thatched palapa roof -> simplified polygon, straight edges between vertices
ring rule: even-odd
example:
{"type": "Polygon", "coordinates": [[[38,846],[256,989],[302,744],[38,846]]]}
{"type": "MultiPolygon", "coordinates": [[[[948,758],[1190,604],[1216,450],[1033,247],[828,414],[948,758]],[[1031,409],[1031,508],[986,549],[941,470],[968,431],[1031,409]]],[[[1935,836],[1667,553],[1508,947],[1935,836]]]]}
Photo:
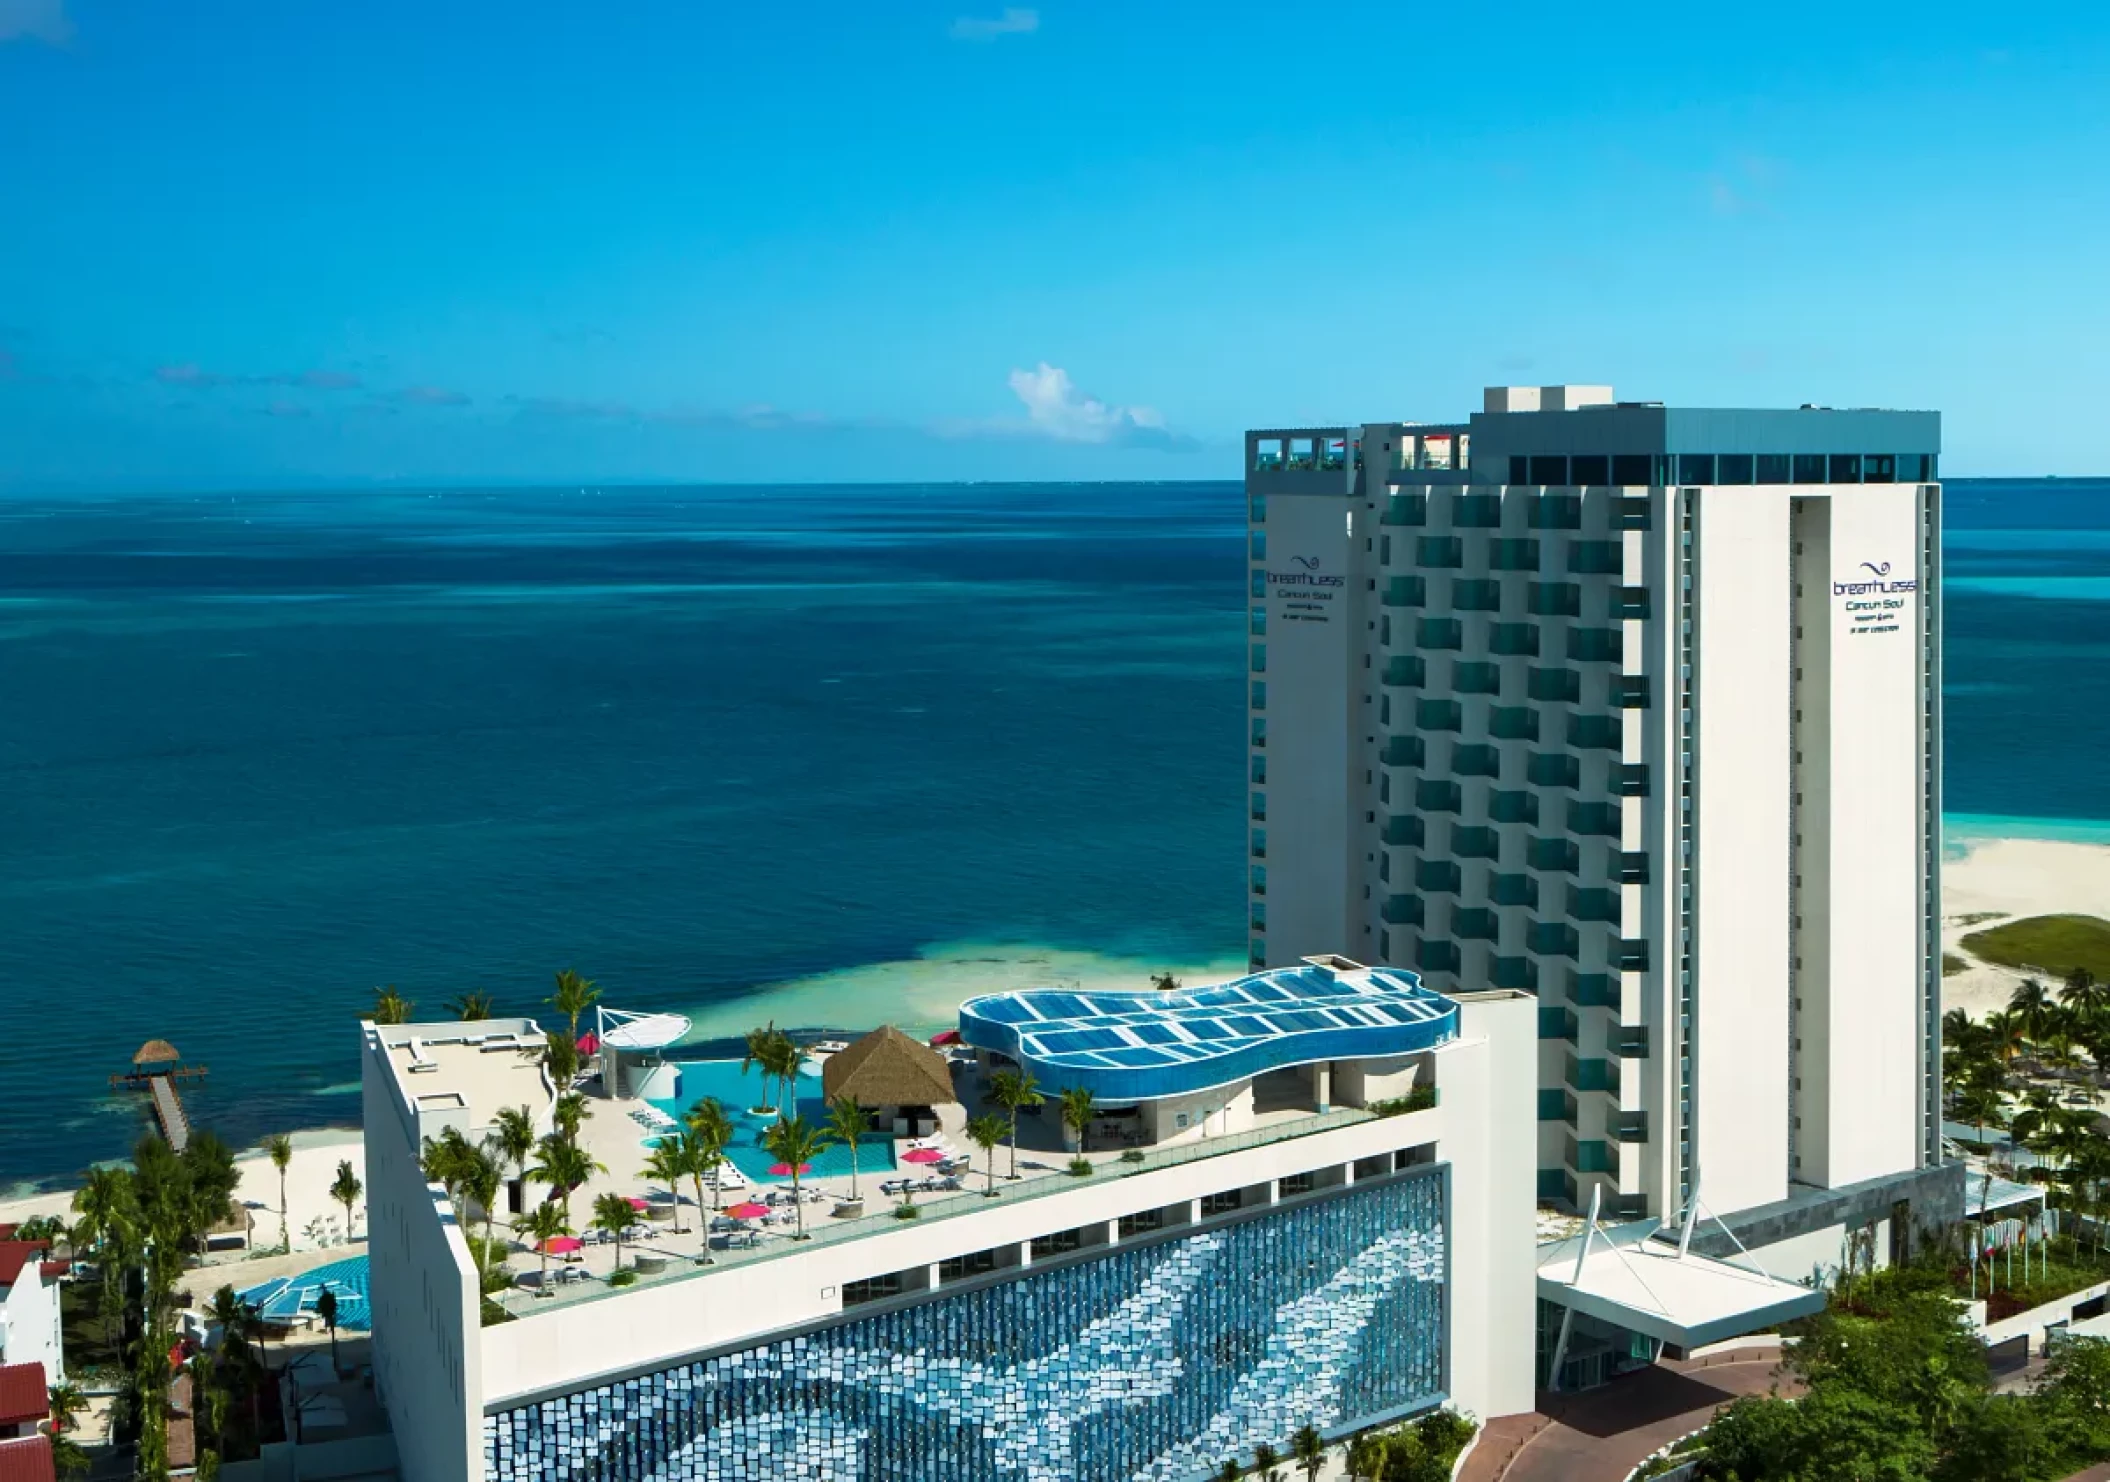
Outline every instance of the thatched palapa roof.
{"type": "Polygon", "coordinates": [[[956,1100],[946,1060],[928,1047],[887,1024],[824,1061],[822,1075],[824,1090],[829,1100],[846,1094],[864,1106],[935,1106],[956,1100]]]}
{"type": "Polygon", "coordinates": [[[140,1065],[177,1062],[180,1058],[179,1053],[172,1044],[162,1039],[153,1039],[143,1045],[133,1058],[133,1064],[140,1065]]]}

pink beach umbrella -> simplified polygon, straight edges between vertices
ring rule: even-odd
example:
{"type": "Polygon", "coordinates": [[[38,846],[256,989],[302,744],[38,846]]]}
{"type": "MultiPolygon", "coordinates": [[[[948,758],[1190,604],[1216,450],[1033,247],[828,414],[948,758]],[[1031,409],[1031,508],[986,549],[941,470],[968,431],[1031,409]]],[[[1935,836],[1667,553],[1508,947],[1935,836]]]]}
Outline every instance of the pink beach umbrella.
{"type": "Polygon", "coordinates": [[[746,1220],[764,1217],[771,1213],[770,1206],[759,1202],[749,1201],[732,1206],[724,1211],[727,1216],[735,1219],[746,1220]]]}
{"type": "Polygon", "coordinates": [[[631,1208],[636,1211],[644,1211],[648,1209],[648,1201],[642,1197],[630,1196],[628,1202],[631,1208]]]}
{"type": "MultiPolygon", "coordinates": [[[[792,1174],[792,1168],[787,1163],[778,1163],[771,1166],[769,1171],[772,1176],[787,1177],[792,1174]]],[[[812,1163],[802,1163],[797,1170],[801,1176],[811,1172],[812,1163]]]]}
{"type": "Polygon", "coordinates": [[[902,1161],[911,1163],[926,1164],[942,1162],[945,1156],[941,1151],[933,1148],[915,1148],[902,1155],[902,1161]]]}
{"type": "Polygon", "coordinates": [[[556,1255],[570,1254],[581,1250],[583,1242],[578,1238],[569,1236],[551,1237],[544,1241],[541,1248],[546,1253],[556,1255]]]}

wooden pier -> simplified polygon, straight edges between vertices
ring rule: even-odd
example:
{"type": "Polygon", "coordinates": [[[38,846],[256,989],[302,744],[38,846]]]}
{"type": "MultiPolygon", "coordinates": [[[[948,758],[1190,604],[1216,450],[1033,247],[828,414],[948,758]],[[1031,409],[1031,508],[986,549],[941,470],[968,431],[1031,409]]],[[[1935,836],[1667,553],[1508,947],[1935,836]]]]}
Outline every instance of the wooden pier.
{"type": "Polygon", "coordinates": [[[132,1070],[110,1077],[112,1089],[147,1090],[161,1135],[173,1151],[180,1153],[187,1147],[191,1128],[176,1085],[178,1081],[202,1079],[207,1073],[207,1067],[180,1065],[177,1051],[165,1039],[147,1042],[134,1057],[132,1070]]]}

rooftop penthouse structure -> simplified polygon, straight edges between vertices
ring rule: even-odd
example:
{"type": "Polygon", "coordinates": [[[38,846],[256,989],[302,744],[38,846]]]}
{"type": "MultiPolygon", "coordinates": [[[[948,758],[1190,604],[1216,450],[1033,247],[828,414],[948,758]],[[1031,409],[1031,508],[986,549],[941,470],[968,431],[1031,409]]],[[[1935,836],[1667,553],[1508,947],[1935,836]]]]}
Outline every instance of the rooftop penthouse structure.
{"type": "MultiPolygon", "coordinates": [[[[421,1143],[450,1124],[474,1139],[504,1106],[525,1103],[546,1130],[554,1092],[531,1051],[532,1022],[364,1027],[374,1370],[408,1479],[901,1477],[966,1482],[1008,1477],[1181,1479],[1213,1472],[1223,1456],[1312,1423],[1335,1435],[1451,1401],[1486,1415],[1529,1408],[1533,1330],[1531,1000],[1513,992],[1438,996],[1405,974],[1323,959],[1190,994],[999,994],[968,1006],[948,1069],[957,1101],[934,1108],[936,1131],[861,1145],[863,1189],[892,1182],[886,1165],[948,1167],[994,1070],[1023,1064],[1052,1091],[1096,1074],[1105,1093],[1083,1150],[1068,1146],[1053,1106],[1022,1119],[1013,1180],[1008,1148],[916,1196],[918,1218],[897,1218],[893,1198],[851,1204],[845,1175],[815,1167],[808,1239],[767,1218],[731,1220],[692,1203],[669,1219],[665,1190],[643,1175],[653,1104],[594,1094],[581,1142],[607,1168],[572,1200],[618,1191],[649,1207],[626,1251],[637,1285],[610,1286],[611,1252],[589,1245],[575,1277],[538,1294],[539,1256],[515,1252],[519,1283],[496,1298],[510,1320],[483,1326],[466,1234],[480,1233],[485,1211],[456,1208],[417,1171],[421,1143]],[[1123,1088],[1123,1046],[1170,1048],[1171,1081],[1123,1088]],[[1118,1046],[1064,1039],[1063,1020],[1112,1008],[1118,1046]],[[1216,1118],[1156,1114],[1200,1096],[1218,1103],[1216,1118]]],[[[755,1173],[737,1195],[760,1202],[789,1188],[755,1173]]],[[[719,1070],[673,1060],[676,1075],[719,1070]]]]}

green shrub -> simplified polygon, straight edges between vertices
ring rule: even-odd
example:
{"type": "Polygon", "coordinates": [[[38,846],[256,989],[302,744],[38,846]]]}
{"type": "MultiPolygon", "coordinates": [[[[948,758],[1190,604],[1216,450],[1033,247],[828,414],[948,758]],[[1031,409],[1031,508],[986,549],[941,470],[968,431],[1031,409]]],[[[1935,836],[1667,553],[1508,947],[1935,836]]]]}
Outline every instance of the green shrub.
{"type": "Polygon", "coordinates": [[[2064,978],[2077,968],[2084,968],[2099,979],[2110,978],[2110,921],[2087,915],[2051,915],[2020,919],[1970,933],[1961,939],[1961,945],[1978,959],[2011,967],[2040,969],[2053,977],[2064,978]]]}
{"type": "Polygon", "coordinates": [[[894,1208],[893,1215],[896,1219],[907,1220],[917,1219],[920,1215],[920,1208],[911,1201],[905,1200],[894,1208]]]}
{"type": "Polygon", "coordinates": [[[636,1272],[628,1269],[612,1273],[608,1279],[608,1284],[612,1287],[622,1287],[634,1284],[638,1279],[636,1272]]]}
{"type": "Polygon", "coordinates": [[[1094,1171],[1094,1165],[1089,1159],[1081,1156],[1072,1159],[1068,1165],[1068,1173],[1075,1177],[1089,1177],[1094,1171]]]}

